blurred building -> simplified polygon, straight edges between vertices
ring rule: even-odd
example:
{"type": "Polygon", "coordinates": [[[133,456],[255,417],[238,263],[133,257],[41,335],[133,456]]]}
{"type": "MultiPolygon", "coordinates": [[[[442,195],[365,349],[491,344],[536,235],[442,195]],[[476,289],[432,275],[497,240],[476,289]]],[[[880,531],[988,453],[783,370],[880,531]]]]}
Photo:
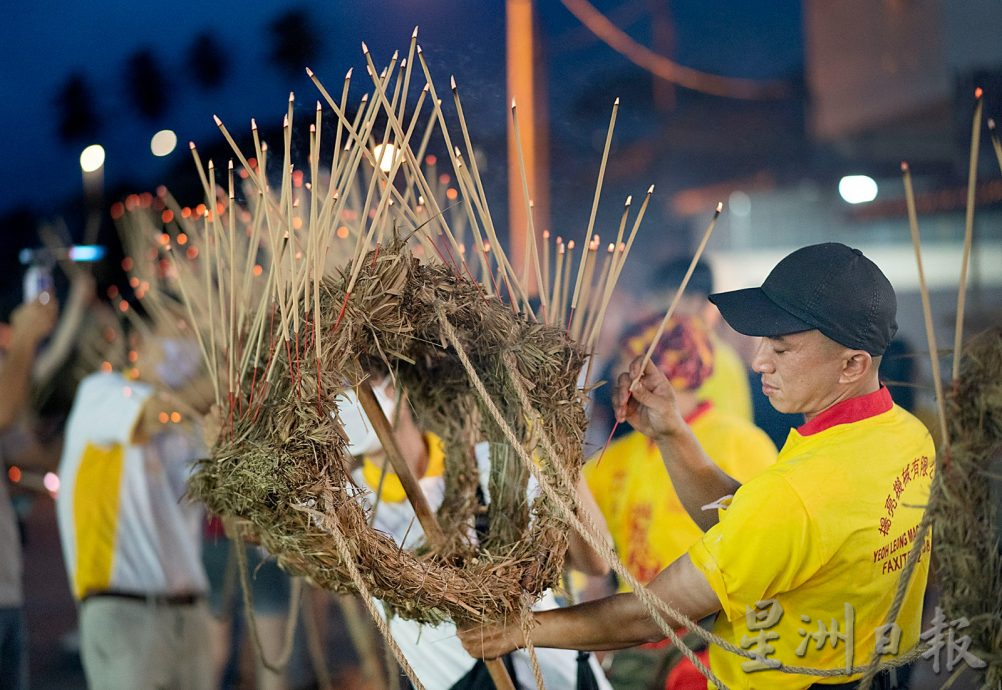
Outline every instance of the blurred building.
{"type": "Polygon", "coordinates": [[[988,0],[954,3],[943,0],[848,0],[836,3],[808,0],[804,4],[805,76],[808,101],[805,125],[811,151],[806,165],[795,165],[798,176],[763,174],[685,190],[673,195],[673,211],[690,219],[690,236],[695,242],[706,223],[706,214],[696,212],[717,199],[728,200],[728,208],[710,246],[721,290],[759,284],[777,260],[796,247],[822,241],[840,241],[860,248],[885,271],[899,293],[899,331],[919,352],[926,350],[915,260],[907,220],[899,163],[907,159],[913,172],[926,272],[940,349],[952,348],[965,219],[969,152],[976,85],[985,91],[965,329],[970,333],[1002,318],[995,305],[1002,304],[1002,182],[985,123],[990,116],[1002,117],[1002,46],[993,30],[1002,24],[1002,4],[988,0]]]}

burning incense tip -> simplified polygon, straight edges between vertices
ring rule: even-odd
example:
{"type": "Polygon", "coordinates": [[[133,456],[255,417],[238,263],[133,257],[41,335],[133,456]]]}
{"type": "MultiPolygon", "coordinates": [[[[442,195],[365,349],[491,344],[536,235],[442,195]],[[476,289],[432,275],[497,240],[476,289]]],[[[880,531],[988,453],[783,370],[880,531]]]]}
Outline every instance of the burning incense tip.
{"type": "Polygon", "coordinates": [[[542,235],[543,239],[549,239],[550,235],[550,232],[547,230],[543,230],[542,235]]]}
{"type": "Polygon", "coordinates": [[[214,170],[214,163],[212,159],[209,159],[208,164],[208,169],[210,170],[214,170]]]}
{"type": "Polygon", "coordinates": [[[615,251],[615,243],[609,243],[607,248],[607,252],[611,254],[615,251]]]}
{"type": "Polygon", "coordinates": [[[368,54],[369,51],[367,46],[364,40],[361,44],[361,46],[363,54],[368,54]]]}
{"type": "Polygon", "coordinates": [[[232,170],[231,171],[234,169],[234,164],[232,159],[229,159],[228,162],[228,170],[232,170]]]}
{"type": "Polygon", "coordinates": [[[716,206],[715,213],[715,217],[720,215],[723,209],[723,204],[722,202],[718,202],[716,206]]]}
{"type": "Polygon", "coordinates": [[[614,101],[614,107],[618,107],[620,103],[620,99],[621,98],[617,97],[616,98],[614,101]]]}
{"type": "Polygon", "coordinates": [[[369,95],[368,93],[364,93],[361,99],[362,104],[363,103],[367,102],[369,95]]]}
{"type": "Polygon", "coordinates": [[[395,50],[393,54],[391,59],[392,61],[396,61],[398,59],[399,51],[397,50],[395,50]]]}
{"type": "Polygon", "coordinates": [[[319,111],[322,109],[321,106],[320,102],[318,99],[316,102],[316,110],[319,111]]]}
{"type": "Polygon", "coordinates": [[[311,78],[312,79],[314,75],[314,73],[310,67],[306,67],[305,69],[307,76],[311,78]]]}
{"type": "Polygon", "coordinates": [[[555,241],[559,246],[559,244],[563,244],[563,241],[561,236],[557,236],[555,241]]]}
{"type": "Polygon", "coordinates": [[[222,122],[220,118],[216,115],[214,113],[213,118],[213,119],[218,128],[222,126],[222,122]]]}
{"type": "Polygon", "coordinates": [[[976,99],[981,99],[983,95],[983,90],[981,87],[977,87],[975,90],[974,94],[976,99]]]}
{"type": "Polygon", "coordinates": [[[423,53],[422,47],[419,45],[417,45],[416,50],[419,55],[423,53]]]}
{"type": "Polygon", "coordinates": [[[516,102],[515,98],[512,98],[511,105],[512,110],[514,110],[516,107],[516,102]]]}
{"type": "Polygon", "coordinates": [[[311,134],[315,134],[316,132],[316,128],[315,124],[311,123],[309,126],[309,130],[311,134]]]}
{"type": "Polygon", "coordinates": [[[193,141],[189,141],[189,146],[190,150],[194,151],[196,148],[196,146],[194,142],[193,141]]]}
{"type": "Polygon", "coordinates": [[[988,118],[987,122],[988,128],[994,132],[994,131],[996,127],[995,122],[993,118],[988,118]]]}
{"type": "Polygon", "coordinates": [[[407,64],[407,60],[405,57],[401,62],[401,68],[406,68],[407,64]]]}
{"type": "Polygon", "coordinates": [[[652,195],[654,190],[654,184],[652,184],[649,188],[647,192],[647,195],[652,195]]]}
{"type": "Polygon", "coordinates": [[[454,75],[450,75],[450,80],[451,88],[453,91],[457,90],[457,86],[456,81],[454,75]]]}
{"type": "Polygon", "coordinates": [[[567,244],[567,246],[569,250],[573,250],[575,246],[575,244],[574,240],[570,240],[567,244]]]}
{"type": "Polygon", "coordinates": [[[349,68],[346,73],[345,79],[346,81],[350,80],[353,72],[353,68],[349,68]]]}
{"type": "Polygon", "coordinates": [[[251,129],[253,130],[257,130],[257,126],[255,118],[251,118],[251,129]]]}
{"type": "Polygon", "coordinates": [[[907,162],[906,161],[902,161],[900,165],[901,171],[902,173],[906,173],[909,172],[909,166],[907,162]]]}
{"type": "Polygon", "coordinates": [[[267,142],[262,142],[261,146],[262,152],[263,153],[268,151],[268,146],[267,142]]]}
{"type": "Polygon", "coordinates": [[[426,83],[422,89],[422,92],[426,94],[429,92],[430,88],[430,84],[426,83]]]}
{"type": "Polygon", "coordinates": [[[289,124],[288,115],[283,115],[283,128],[288,128],[289,124]]]}
{"type": "Polygon", "coordinates": [[[628,195],[625,202],[625,206],[629,207],[632,203],[632,195],[628,195]]]}

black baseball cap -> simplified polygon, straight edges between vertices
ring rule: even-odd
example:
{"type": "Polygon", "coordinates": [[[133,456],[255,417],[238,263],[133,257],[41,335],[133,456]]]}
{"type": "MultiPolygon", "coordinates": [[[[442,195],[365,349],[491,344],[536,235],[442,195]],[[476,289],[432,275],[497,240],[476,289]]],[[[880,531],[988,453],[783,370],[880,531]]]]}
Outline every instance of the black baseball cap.
{"type": "Polygon", "coordinates": [[[761,287],[711,294],[708,299],[717,306],[726,322],[740,333],[752,336],[775,337],[792,333],[816,329],[829,338],[849,348],[863,350],[874,356],[882,355],[896,332],[896,297],[892,286],[880,269],[859,250],[839,243],[823,243],[798,249],[780,261],[766,278],[761,287]]]}

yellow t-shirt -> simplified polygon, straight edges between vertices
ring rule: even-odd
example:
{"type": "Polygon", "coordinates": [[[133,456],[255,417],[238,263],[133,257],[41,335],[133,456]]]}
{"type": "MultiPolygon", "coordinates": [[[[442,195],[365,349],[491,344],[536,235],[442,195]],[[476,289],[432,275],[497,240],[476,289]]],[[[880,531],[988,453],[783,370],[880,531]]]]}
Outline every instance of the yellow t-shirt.
{"type": "Polygon", "coordinates": [[[706,379],[698,390],[699,398],[711,401],[717,409],[734,415],[750,422],[753,421],[753,409],[750,384],[748,378],[748,368],[735,350],[727,343],[715,335],[711,335],[714,351],[714,365],[712,374],[706,379]]]}
{"type": "MultiPolygon", "coordinates": [[[[741,487],[717,523],[688,552],[695,566],[706,576],[722,605],[713,632],[737,645],[760,653],[771,644],[767,659],[800,666],[827,669],[845,668],[849,649],[853,649],[852,664],[865,666],[877,646],[879,628],[884,624],[928,497],[934,466],[934,448],[928,431],[916,418],[893,404],[887,389],[842,402],[790,433],[776,465],[741,487]],[[842,638],[819,634],[821,624],[833,633],[835,622],[842,638]]],[[[771,670],[746,672],[741,665],[752,662],[713,645],[710,656],[712,670],[731,688],[806,688],[820,678],[771,670]]],[[[897,619],[901,632],[897,651],[906,652],[918,641],[932,538],[927,538],[897,619]]],[[[849,681],[845,676],[826,679],[834,684],[849,681]]]]}
{"type": "MultiPolygon", "coordinates": [[[[642,582],[647,583],[664,568],[684,553],[702,535],[702,531],[690,518],[678,497],[656,446],[639,432],[633,432],[611,445],[602,457],[591,460],[583,469],[589,487],[605,517],[618,554],[632,574],[642,582]]],[[[709,457],[728,474],[740,481],[748,480],[775,462],[777,451],[766,434],[749,422],[720,411],[708,403],[704,403],[687,421],[709,457]]]]}

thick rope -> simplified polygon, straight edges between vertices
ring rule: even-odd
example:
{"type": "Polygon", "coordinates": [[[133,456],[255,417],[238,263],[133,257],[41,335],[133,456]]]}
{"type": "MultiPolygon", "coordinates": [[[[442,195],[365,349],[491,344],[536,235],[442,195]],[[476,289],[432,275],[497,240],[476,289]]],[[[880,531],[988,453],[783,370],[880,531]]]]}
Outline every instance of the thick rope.
{"type": "MultiPolygon", "coordinates": [[[[531,621],[529,615],[521,615],[521,625],[524,638],[526,642],[525,649],[528,654],[530,660],[530,664],[533,674],[537,690],[544,690],[545,687],[541,669],[535,647],[531,641],[531,621]]],[[[526,607],[527,611],[530,608],[526,607]]]]}
{"type": "Polygon", "coordinates": [[[349,573],[350,578],[388,647],[416,690],[425,690],[425,687],[417,676],[394,639],[386,621],[373,603],[374,599],[362,577],[355,562],[347,540],[336,521],[325,514],[313,509],[296,505],[296,509],[300,510],[311,516],[316,524],[333,537],[339,556],[349,573]]]}
{"type": "MultiPolygon", "coordinates": [[[[756,661],[756,657],[752,652],[742,649],[704,629],[662,599],[652,594],[628,571],[608,544],[601,543],[587,530],[568,505],[553,489],[522,446],[488,394],[483,383],[465,352],[455,330],[439,306],[438,316],[447,337],[453,345],[472,383],[500,428],[527,466],[548,498],[555,504],[565,518],[593,549],[603,556],[613,570],[627,582],[661,631],[707,678],[725,690],[726,688],[681,641],[672,628],[664,621],[657,609],[664,611],[668,616],[693,632],[707,643],[714,644],[736,655],[756,661]]],[[[856,666],[849,669],[822,669],[782,664],[777,670],[785,673],[823,677],[842,677],[868,672],[868,666],[856,666]]],[[[919,657],[923,651],[921,647],[917,647],[908,653],[880,666],[880,670],[897,667],[911,662],[919,657]]],[[[553,445],[544,440],[551,450],[553,445]]],[[[520,384],[516,381],[516,393],[520,384]]]]}
{"type": "MultiPolygon", "coordinates": [[[[488,411],[547,496],[560,510],[564,516],[596,551],[603,554],[618,574],[621,569],[632,585],[640,585],[625,569],[607,544],[600,544],[578,519],[573,510],[559,495],[542,474],[520,442],[487,391],[468,356],[454,328],[439,304],[437,311],[438,318],[448,340],[453,345],[466,372],[488,411]]],[[[697,667],[704,676],[711,680],[722,690],[727,690],[725,685],[685,646],[672,628],[661,616],[656,609],[655,597],[642,587],[636,590],[638,597],[663,634],[697,667]]],[[[566,485],[574,485],[571,480],[566,485]]]]}
{"type": "Polygon", "coordinates": [[[279,675],[283,673],[290,659],[294,640],[294,635],[300,609],[299,602],[302,590],[302,579],[298,577],[292,578],[292,585],[290,591],[289,611],[286,621],[284,641],[281,651],[277,660],[273,662],[266,658],[260,638],[253,607],[252,594],[247,572],[248,568],[246,546],[239,532],[239,526],[233,522],[237,560],[238,570],[240,578],[245,617],[252,636],[256,656],[266,670],[279,675]]]}

